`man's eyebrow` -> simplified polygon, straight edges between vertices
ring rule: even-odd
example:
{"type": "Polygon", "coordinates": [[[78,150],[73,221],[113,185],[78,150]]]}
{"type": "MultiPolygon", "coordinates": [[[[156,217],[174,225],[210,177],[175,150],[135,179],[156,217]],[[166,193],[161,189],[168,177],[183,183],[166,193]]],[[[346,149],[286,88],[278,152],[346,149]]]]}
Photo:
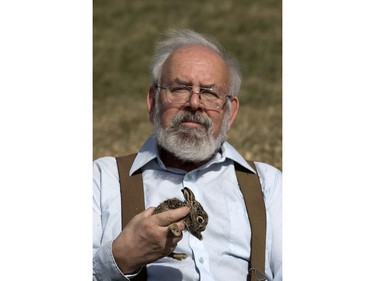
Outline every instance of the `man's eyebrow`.
{"type": "Polygon", "coordinates": [[[191,86],[192,84],[188,82],[182,80],[178,78],[175,78],[174,81],[175,83],[187,86],[191,86]]]}
{"type": "MultiPolygon", "coordinates": [[[[174,82],[185,86],[192,86],[192,83],[184,81],[178,78],[176,78],[175,77],[174,82]]],[[[203,88],[210,89],[215,87],[215,84],[211,84],[203,85],[205,84],[200,84],[200,87],[203,88]]]]}

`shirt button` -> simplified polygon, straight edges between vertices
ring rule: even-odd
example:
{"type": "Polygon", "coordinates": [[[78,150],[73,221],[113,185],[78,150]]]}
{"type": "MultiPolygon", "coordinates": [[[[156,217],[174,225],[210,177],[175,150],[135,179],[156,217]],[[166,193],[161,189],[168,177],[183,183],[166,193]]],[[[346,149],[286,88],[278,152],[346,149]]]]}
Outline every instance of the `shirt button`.
{"type": "Polygon", "coordinates": [[[204,263],[204,259],[201,257],[199,260],[199,261],[202,265],[204,263]]]}

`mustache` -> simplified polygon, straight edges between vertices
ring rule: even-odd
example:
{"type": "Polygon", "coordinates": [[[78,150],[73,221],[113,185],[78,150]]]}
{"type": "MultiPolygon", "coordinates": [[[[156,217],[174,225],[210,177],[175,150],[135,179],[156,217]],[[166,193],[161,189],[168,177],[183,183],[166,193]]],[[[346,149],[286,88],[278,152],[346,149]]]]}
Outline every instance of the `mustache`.
{"type": "Polygon", "coordinates": [[[181,123],[189,121],[191,122],[195,122],[201,125],[208,130],[208,129],[212,128],[213,124],[213,123],[210,118],[209,118],[198,112],[193,113],[189,111],[183,111],[179,113],[172,119],[170,126],[173,127],[179,126],[181,123]]]}

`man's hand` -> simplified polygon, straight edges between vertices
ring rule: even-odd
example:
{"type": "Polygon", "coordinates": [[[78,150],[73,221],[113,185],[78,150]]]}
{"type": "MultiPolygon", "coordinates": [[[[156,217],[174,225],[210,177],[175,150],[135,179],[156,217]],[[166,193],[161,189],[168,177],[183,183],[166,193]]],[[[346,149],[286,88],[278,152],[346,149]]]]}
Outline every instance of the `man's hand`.
{"type": "Polygon", "coordinates": [[[137,215],[130,221],[119,235],[114,241],[112,245],[112,252],[116,262],[121,271],[126,274],[133,273],[142,266],[152,262],[170,254],[174,249],[179,241],[182,239],[182,235],[179,237],[172,235],[168,227],[171,223],[176,223],[178,227],[181,231],[185,228],[185,224],[181,221],[189,212],[189,208],[185,206],[177,209],[166,211],[152,216],[154,208],[150,208],[137,215]]]}

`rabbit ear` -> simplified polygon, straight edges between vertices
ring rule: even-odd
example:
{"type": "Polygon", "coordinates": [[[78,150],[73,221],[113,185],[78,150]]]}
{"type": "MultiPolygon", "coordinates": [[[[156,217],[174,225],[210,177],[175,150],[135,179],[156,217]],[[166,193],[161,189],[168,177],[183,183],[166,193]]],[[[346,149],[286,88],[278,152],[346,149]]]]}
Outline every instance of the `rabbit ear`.
{"type": "Polygon", "coordinates": [[[185,187],[184,188],[182,191],[184,195],[185,200],[189,203],[191,203],[195,201],[195,197],[193,193],[189,188],[185,187]]]}

